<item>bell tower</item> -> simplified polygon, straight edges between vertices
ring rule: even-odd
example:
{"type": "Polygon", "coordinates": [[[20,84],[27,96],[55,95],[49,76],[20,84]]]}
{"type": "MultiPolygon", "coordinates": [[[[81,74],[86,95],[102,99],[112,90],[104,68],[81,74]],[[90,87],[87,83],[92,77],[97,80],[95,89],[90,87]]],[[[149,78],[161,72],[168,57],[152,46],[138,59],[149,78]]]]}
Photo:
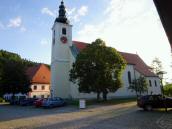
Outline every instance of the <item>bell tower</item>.
{"type": "Polygon", "coordinates": [[[69,79],[70,61],[70,46],[72,46],[72,26],[68,20],[66,16],[66,11],[65,6],[63,0],[61,1],[61,5],[59,7],[59,16],[55,19],[54,24],[52,28],[52,45],[51,64],[51,95],[54,97],[70,98],[70,84],[69,79]]]}

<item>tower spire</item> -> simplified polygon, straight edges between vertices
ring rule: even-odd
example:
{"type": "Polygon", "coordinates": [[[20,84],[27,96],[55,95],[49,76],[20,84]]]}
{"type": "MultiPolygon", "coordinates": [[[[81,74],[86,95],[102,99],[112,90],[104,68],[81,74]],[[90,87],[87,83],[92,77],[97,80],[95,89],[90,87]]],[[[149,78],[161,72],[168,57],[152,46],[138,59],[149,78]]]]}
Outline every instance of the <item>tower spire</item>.
{"type": "Polygon", "coordinates": [[[69,22],[66,16],[66,9],[64,5],[64,1],[62,0],[61,3],[61,5],[59,7],[59,15],[56,19],[55,22],[66,23],[64,24],[69,24],[69,22]]]}

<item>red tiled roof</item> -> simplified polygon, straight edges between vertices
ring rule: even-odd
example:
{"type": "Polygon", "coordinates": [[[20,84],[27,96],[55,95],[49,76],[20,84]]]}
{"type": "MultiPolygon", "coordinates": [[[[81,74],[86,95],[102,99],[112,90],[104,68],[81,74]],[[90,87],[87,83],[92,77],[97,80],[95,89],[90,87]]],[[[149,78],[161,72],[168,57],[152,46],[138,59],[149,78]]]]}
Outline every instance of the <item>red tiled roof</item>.
{"type": "MultiPolygon", "coordinates": [[[[129,64],[135,65],[134,66],[135,70],[136,70],[145,76],[156,76],[154,73],[149,70],[150,69],[149,66],[147,66],[143,60],[136,54],[127,53],[121,52],[119,52],[127,62],[129,64]]],[[[73,41],[73,42],[80,51],[84,49],[89,44],[87,43],[77,41],[73,41]]]]}
{"type": "Polygon", "coordinates": [[[152,72],[150,71],[150,67],[146,65],[144,61],[136,54],[127,53],[121,52],[120,53],[127,62],[129,64],[133,64],[135,69],[140,73],[144,75],[145,76],[157,76],[152,72]]]}
{"type": "Polygon", "coordinates": [[[26,71],[26,75],[27,75],[31,83],[35,83],[46,84],[50,84],[50,72],[49,68],[45,65],[44,64],[40,64],[32,67],[29,67],[26,71]]]}
{"type": "Polygon", "coordinates": [[[73,41],[73,42],[80,51],[84,49],[84,47],[85,49],[88,44],[89,43],[86,43],[77,41],[73,41]]]}

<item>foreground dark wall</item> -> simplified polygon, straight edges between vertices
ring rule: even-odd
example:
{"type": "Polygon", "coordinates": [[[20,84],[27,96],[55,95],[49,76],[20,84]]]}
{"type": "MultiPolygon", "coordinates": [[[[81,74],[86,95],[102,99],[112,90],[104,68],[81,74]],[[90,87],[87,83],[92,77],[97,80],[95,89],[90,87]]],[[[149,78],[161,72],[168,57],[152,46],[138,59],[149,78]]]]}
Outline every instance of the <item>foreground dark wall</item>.
{"type": "Polygon", "coordinates": [[[172,0],[153,0],[154,2],[160,17],[162,23],[165,30],[170,43],[172,49],[172,0]]]}

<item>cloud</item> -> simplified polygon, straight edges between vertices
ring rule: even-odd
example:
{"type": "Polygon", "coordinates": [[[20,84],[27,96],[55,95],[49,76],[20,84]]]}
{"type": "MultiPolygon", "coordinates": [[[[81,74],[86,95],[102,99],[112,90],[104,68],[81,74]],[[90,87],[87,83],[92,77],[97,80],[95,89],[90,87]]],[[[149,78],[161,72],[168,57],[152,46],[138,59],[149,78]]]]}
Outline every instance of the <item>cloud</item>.
{"type": "Polygon", "coordinates": [[[43,8],[42,8],[41,12],[42,14],[46,14],[50,16],[55,17],[55,12],[50,10],[49,8],[45,7],[43,8]]]}
{"type": "MultiPolygon", "coordinates": [[[[80,19],[81,17],[86,15],[88,12],[88,7],[84,5],[79,8],[78,9],[74,7],[75,8],[68,9],[70,8],[66,8],[66,10],[68,17],[70,21],[76,22],[80,21],[80,19]]],[[[58,10],[50,10],[49,8],[45,7],[43,9],[42,7],[41,13],[44,14],[45,14],[52,17],[56,17],[57,11],[58,10]]]]}
{"type": "Polygon", "coordinates": [[[69,9],[67,8],[66,10],[68,15],[71,16],[76,10],[76,8],[69,9]]]}
{"type": "Polygon", "coordinates": [[[19,28],[21,32],[25,32],[27,30],[23,24],[22,22],[22,18],[19,16],[18,16],[14,18],[9,20],[9,22],[7,26],[9,28],[19,28]]]}
{"type": "Polygon", "coordinates": [[[4,29],[5,27],[3,23],[1,21],[0,23],[0,29],[4,29]]]}
{"type": "Polygon", "coordinates": [[[15,19],[10,19],[8,26],[8,27],[12,28],[16,28],[21,27],[22,23],[22,21],[21,17],[17,16],[19,17],[13,18],[15,19]]]}
{"type": "MultiPolygon", "coordinates": [[[[152,8],[154,7],[148,7],[151,2],[148,1],[150,0],[134,0],[130,1],[126,0],[110,0],[109,5],[108,3],[107,7],[103,13],[102,18],[103,20],[97,22],[99,23],[92,24],[91,22],[87,24],[84,25],[78,33],[78,39],[83,39],[87,41],[92,41],[99,36],[106,39],[110,42],[112,42],[114,39],[114,35],[117,35],[116,39],[117,38],[120,36],[120,38],[126,34],[125,36],[131,39],[131,33],[128,31],[139,30],[142,26],[143,25],[147,25],[147,24],[151,25],[153,23],[148,23],[146,22],[151,22],[152,19],[156,20],[158,18],[157,17],[154,12],[156,11],[153,9],[152,8]]],[[[156,26],[155,22],[154,24],[153,22],[154,26],[156,26]]],[[[146,33],[144,32],[143,32],[141,33],[146,33]]]]}
{"type": "Polygon", "coordinates": [[[49,41],[46,39],[42,39],[40,43],[42,46],[45,46],[49,44],[49,41]]]}
{"type": "MultiPolygon", "coordinates": [[[[170,61],[171,59],[170,54],[171,50],[166,36],[163,28],[161,24],[159,24],[159,17],[154,5],[153,1],[147,0],[130,0],[132,1],[124,0],[110,0],[110,1],[102,16],[102,20],[97,21],[97,23],[88,23],[83,26],[77,33],[75,40],[87,42],[91,42],[98,38],[101,38],[106,41],[107,45],[115,48],[120,51],[135,53],[136,51],[140,55],[147,64],[150,64],[153,58],[158,56],[162,62],[164,62],[163,67],[166,68],[165,71],[170,71],[171,68],[169,67],[171,63],[170,61]]],[[[168,75],[169,77],[172,76],[172,72],[168,75]]]]}
{"type": "Polygon", "coordinates": [[[88,11],[88,7],[86,6],[82,6],[78,11],[78,15],[81,16],[85,16],[88,11]]]}
{"type": "Polygon", "coordinates": [[[67,13],[68,17],[70,20],[71,21],[75,22],[79,22],[81,17],[86,15],[88,12],[88,7],[84,5],[82,6],[81,7],[77,9],[78,8],[67,9],[67,13]]]}
{"type": "Polygon", "coordinates": [[[20,29],[21,32],[25,32],[27,30],[23,25],[20,29]]]}

